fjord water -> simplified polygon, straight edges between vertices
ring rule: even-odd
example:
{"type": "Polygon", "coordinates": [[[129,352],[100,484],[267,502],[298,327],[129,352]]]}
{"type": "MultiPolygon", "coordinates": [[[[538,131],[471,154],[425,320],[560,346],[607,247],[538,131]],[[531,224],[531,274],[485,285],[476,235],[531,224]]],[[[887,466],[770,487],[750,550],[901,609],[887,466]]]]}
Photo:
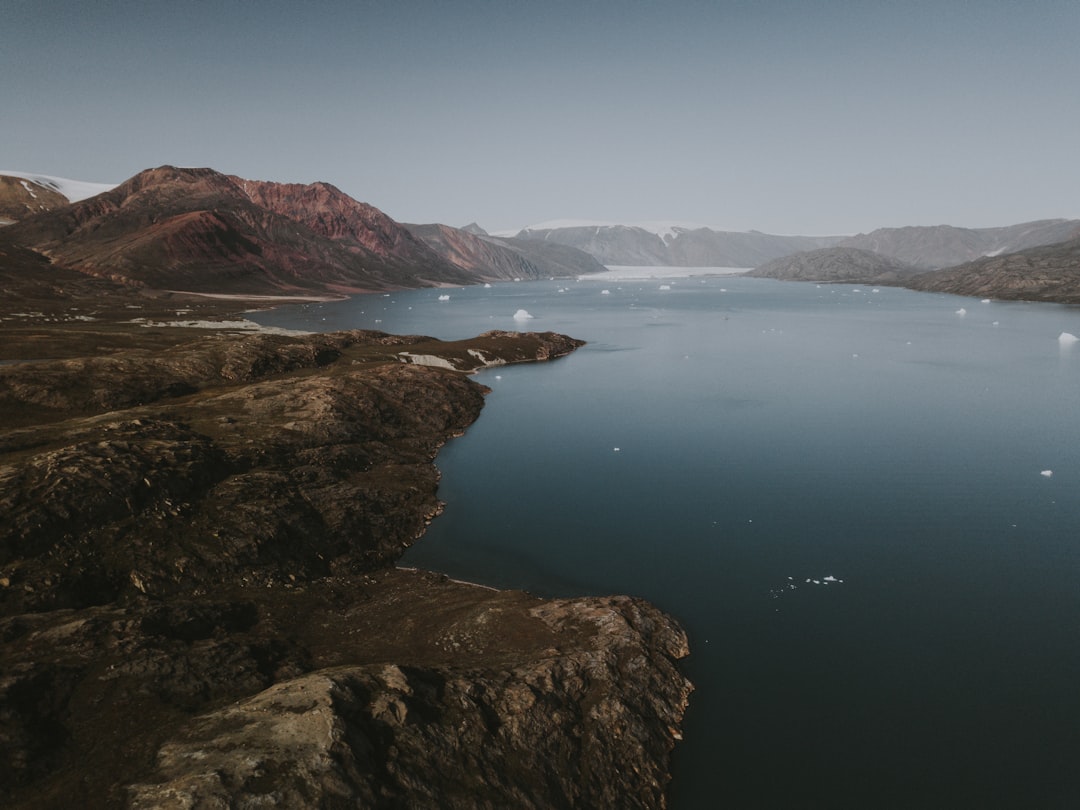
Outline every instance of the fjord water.
{"type": "Polygon", "coordinates": [[[402,561],[464,579],[551,595],[626,593],[644,596],[679,619],[689,631],[692,653],[684,668],[697,685],[674,763],[673,808],[953,808],[1080,807],[1080,347],[1058,342],[1060,332],[1080,334],[1080,309],[1048,304],[993,303],[886,288],[826,286],[731,277],[554,281],[363,296],[341,303],[290,307],[251,316],[265,324],[303,329],[371,328],[457,339],[490,329],[555,330],[589,341],[578,353],[552,363],[491,369],[477,376],[493,390],[480,420],[439,454],[445,512],[402,561]],[[515,322],[519,308],[535,317],[515,322]]]}

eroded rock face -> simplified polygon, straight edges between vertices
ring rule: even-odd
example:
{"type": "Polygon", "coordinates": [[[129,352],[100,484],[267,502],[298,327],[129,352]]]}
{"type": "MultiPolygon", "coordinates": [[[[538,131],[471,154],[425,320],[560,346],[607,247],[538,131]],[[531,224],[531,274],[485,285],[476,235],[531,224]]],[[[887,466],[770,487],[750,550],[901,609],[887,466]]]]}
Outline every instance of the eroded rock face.
{"type": "Polygon", "coordinates": [[[690,687],[672,663],[686,652],[686,640],[675,623],[645,603],[624,598],[545,601],[389,567],[439,510],[434,453],[479,415],[485,389],[457,371],[416,365],[412,356],[439,357],[454,369],[559,357],[580,344],[561,335],[494,333],[448,345],[425,337],[352,332],[303,337],[218,335],[160,350],[122,350],[105,356],[0,367],[0,543],[0,799],[9,807],[363,806],[460,807],[662,807],[667,762],[690,687]]]}
{"type": "Polygon", "coordinates": [[[257,800],[276,806],[396,806],[422,808],[662,807],[666,760],[689,689],[667,658],[685,652],[685,639],[674,624],[643,604],[624,598],[548,603],[508,610],[492,605],[480,607],[471,618],[473,627],[458,621],[444,643],[459,645],[474,629],[487,635],[509,622],[540,622],[532,631],[540,641],[571,643],[572,650],[530,649],[508,666],[492,669],[452,666],[381,664],[324,669],[274,686],[249,699],[195,719],[160,750],[154,776],[161,780],[131,787],[133,808],[226,806],[240,785],[257,800]]]}

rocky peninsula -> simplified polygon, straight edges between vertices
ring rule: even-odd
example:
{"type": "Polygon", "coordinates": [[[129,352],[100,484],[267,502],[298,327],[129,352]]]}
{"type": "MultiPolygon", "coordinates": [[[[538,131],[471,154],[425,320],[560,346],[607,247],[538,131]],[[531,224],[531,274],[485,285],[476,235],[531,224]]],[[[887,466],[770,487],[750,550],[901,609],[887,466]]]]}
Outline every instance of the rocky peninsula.
{"type": "MultiPolygon", "coordinates": [[[[106,314],[70,298],[59,298],[38,297],[32,311],[5,312],[0,397],[0,791],[4,807],[621,807],[664,807],[668,763],[691,687],[674,663],[689,650],[677,622],[641,600],[624,597],[549,600],[452,581],[444,576],[394,567],[399,556],[438,514],[436,451],[480,415],[485,389],[466,374],[487,365],[557,359],[581,344],[562,335],[492,332],[460,343],[358,330],[320,335],[242,334],[224,327],[206,332],[176,327],[175,300],[113,299],[106,314]]],[[[186,301],[186,317],[225,317],[220,303],[186,301]]]]}

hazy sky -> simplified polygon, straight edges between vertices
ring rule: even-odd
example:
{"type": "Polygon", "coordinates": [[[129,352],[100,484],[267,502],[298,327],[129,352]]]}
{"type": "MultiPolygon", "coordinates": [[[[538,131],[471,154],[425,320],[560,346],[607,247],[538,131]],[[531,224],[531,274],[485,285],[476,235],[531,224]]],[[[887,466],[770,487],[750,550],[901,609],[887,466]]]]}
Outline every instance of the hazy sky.
{"type": "Polygon", "coordinates": [[[515,228],[555,218],[690,221],[727,229],[810,234],[847,233],[908,224],[1005,225],[1032,219],[1080,215],[1080,0],[894,0],[890,2],[563,0],[359,1],[147,0],[0,0],[0,168],[116,183],[151,165],[207,166],[249,178],[294,182],[328,181],[402,221],[515,228]]]}

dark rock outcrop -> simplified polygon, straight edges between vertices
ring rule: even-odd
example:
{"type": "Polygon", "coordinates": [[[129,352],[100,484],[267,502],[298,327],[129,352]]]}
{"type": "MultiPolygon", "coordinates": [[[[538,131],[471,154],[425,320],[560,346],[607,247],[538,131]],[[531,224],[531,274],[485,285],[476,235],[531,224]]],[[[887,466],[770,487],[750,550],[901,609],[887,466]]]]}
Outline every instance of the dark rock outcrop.
{"type": "Polygon", "coordinates": [[[870,251],[852,248],[835,247],[800,253],[768,262],[745,274],[749,276],[783,280],[831,283],[865,283],[894,284],[919,272],[919,269],[870,251]]]}
{"type": "Polygon", "coordinates": [[[920,274],[906,281],[903,285],[915,290],[941,292],[975,297],[1067,303],[1080,303],[1080,237],[1063,243],[1030,249],[993,257],[987,257],[965,264],[937,271],[920,274]]]}
{"type": "Polygon", "coordinates": [[[449,345],[423,337],[351,332],[303,337],[215,335],[161,349],[116,349],[107,355],[0,366],[0,680],[0,799],[6,807],[367,806],[452,807],[663,807],[667,763],[690,688],[672,662],[686,653],[686,638],[674,622],[644,602],[621,597],[548,601],[388,567],[439,511],[434,453],[479,415],[484,389],[454,369],[559,357],[580,344],[561,335],[494,333],[449,345]]]}

